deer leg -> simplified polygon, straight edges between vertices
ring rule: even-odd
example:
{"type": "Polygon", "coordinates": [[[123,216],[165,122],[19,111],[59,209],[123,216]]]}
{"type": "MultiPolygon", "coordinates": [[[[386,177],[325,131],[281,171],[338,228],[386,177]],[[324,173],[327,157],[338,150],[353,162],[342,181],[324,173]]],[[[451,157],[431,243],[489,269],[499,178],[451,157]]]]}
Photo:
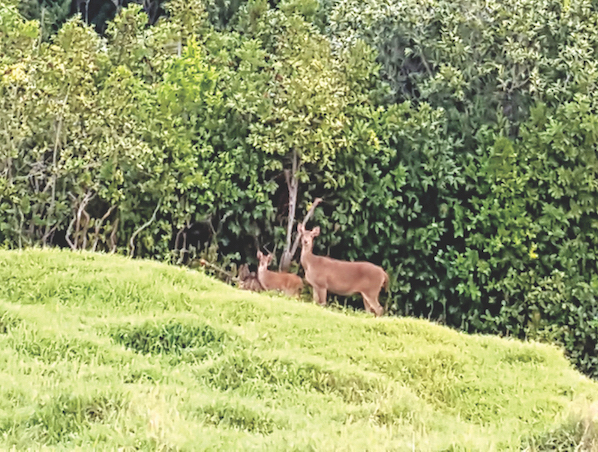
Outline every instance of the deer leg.
{"type": "Polygon", "coordinates": [[[318,287],[312,286],[313,288],[314,301],[321,306],[325,306],[326,304],[326,299],[327,293],[326,288],[322,287],[318,287]]]}
{"type": "Polygon", "coordinates": [[[378,315],[378,311],[377,307],[380,307],[375,294],[360,292],[362,296],[364,303],[364,307],[366,311],[367,312],[378,315]]]}
{"type": "Polygon", "coordinates": [[[376,316],[380,316],[383,314],[384,310],[380,304],[378,300],[378,295],[373,296],[369,296],[362,294],[366,311],[375,314],[376,316]]]}
{"type": "Polygon", "coordinates": [[[363,293],[361,293],[364,305],[364,308],[366,312],[371,312],[373,313],[368,297],[363,293]]]}
{"type": "Polygon", "coordinates": [[[377,296],[372,300],[371,304],[373,311],[377,317],[379,317],[384,313],[384,309],[380,304],[378,300],[378,296],[377,296]]]}

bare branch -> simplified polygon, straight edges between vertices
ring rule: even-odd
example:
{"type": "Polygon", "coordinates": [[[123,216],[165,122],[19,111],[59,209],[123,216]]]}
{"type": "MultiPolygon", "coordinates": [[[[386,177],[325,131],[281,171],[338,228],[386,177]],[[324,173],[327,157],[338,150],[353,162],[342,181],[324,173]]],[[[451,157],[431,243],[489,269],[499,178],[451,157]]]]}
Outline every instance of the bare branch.
{"type": "MultiPolygon", "coordinates": [[[[322,198],[318,197],[313,202],[308,212],[302,222],[302,225],[305,227],[307,223],[313,214],[315,210],[315,209],[323,200],[322,198]]],[[[294,256],[297,250],[299,243],[300,239],[300,235],[297,235],[293,244],[293,246],[291,250],[291,256],[294,256]]]]}
{"type": "Polygon", "coordinates": [[[179,253],[179,258],[177,261],[178,265],[182,264],[185,256],[188,251],[187,250],[187,233],[183,231],[189,227],[188,223],[187,226],[183,228],[181,228],[177,234],[175,246],[175,248],[179,253]],[[181,233],[182,233],[183,237],[183,244],[179,251],[178,244],[181,233]]]}
{"type": "Polygon", "coordinates": [[[313,214],[315,210],[315,209],[323,200],[322,198],[318,197],[313,202],[308,212],[302,222],[303,226],[306,226],[307,223],[313,214]]]}
{"type": "MultiPolygon", "coordinates": [[[[81,217],[84,212],[87,219],[86,226],[89,221],[89,216],[85,210],[85,208],[90,201],[96,196],[88,191],[85,195],[78,208],[76,218],[74,239],[75,247],[77,247],[79,241],[81,221],[81,217]]],[[[86,245],[86,239],[83,239],[83,244],[86,245]]]]}
{"type": "Polygon", "coordinates": [[[72,250],[76,250],[76,244],[71,241],[69,236],[70,236],[72,229],[73,226],[76,220],[76,214],[71,221],[68,228],[67,229],[65,237],[66,240],[72,250]]]}
{"type": "Polygon", "coordinates": [[[211,216],[210,219],[210,225],[215,236],[219,235],[222,229],[224,223],[227,218],[233,214],[233,211],[229,211],[223,215],[219,222],[217,230],[214,230],[213,226],[211,222],[211,216]]]}
{"type": "Polygon", "coordinates": [[[90,220],[91,220],[90,216],[85,209],[83,209],[81,214],[85,217],[83,225],[84,223],[82,234],[82,244],[81,249],[86,249],[87,245],[87,233],[89,229],[90,225],[90,220]]]}
{"type": "MultiPolygon", "coordinates": [[[[70,92],[70,84],[69,86],[63,102],[58,124],[56,128],[55,138],[52,161],[52,189],[50,205],[48,211],[48,220],[52,217],[55,207],[56,188],[57,172],[58,151],[64,116],[64,112],[67,104],[70,92]]],[[[46,230],[43,237],[43,241],[44,245],[50,233],[50,226],[46,224],[46,230]]]]}
{"type": "Polygon", "coordinates": [[[102,217],[95,225],[94,240],[92,247],[92,251],[96,251],[97,245],[99,241],[99,232],[102,225],[105,220],[109,217],[112,212],[116,207],[117,206],[111,206],[108,210],[102,217]]]}
{"type": "Polygon", "coordinates": [[[24,215],[21,209],[18,209],[19,214],[20,218],[19,231],[19,237],[18,241],[19,243],[19,250],[23,249],[22,248],[23,227],[24,223],[24,215]]]}
{"type": "Polygon", "coordinates": [[[55,224],[55,225],[51,227],[47,236],[45,234],[44,237],[42,239],[43,241],[42,246],[46,247],[47,240],[52,240],[53,236],[53,235],[56,231],[58,227],[58,224],[55,224]]]}
{"type": "MultiPolygon", "coordinates": [[[[86,206],[96,195],[88,191],[85,195],[80,204],[78,208],[76,213],[71,221],[67,230],[65,238],[72,250],[76,250],[78,245],[78,235],[80,228],[80,224],[81,216],[86,206]],[[75,229],[74,240],[75,241],[71,241],[70,236],[74,225],[76,225],[75,229]]],[[[76,200],[75,196],[70,192],[69,195],[73,201],[77,201],[76,200]]],[[[89,221],[89,216],[86,211],[85,214],[87,217],[87,224],[89,221]]]]}
{"type": "Polygon", "coordinates": [[[110,252],[113,253],[116,251],[117,247],[117,243],[116,236],[118,228],[119,220],[117,217],[113,224],[112,231],[110,236],[110,240],[111,246],[110,252]]]}
{"type": "Polygon", "coordinates": [[[293,150],[292,167],[291,173],[289,170],[285,170],[284,173],[288,189],[289,197],[288,217],[287,226],[287,236],[285,246],[279,265],[279,270],[284,272],[288,271],[292,257],[290,253],[292,237],[294,226],[299,183],[297,178],[298,164],[298,155],[296,149],[293,150]]]}
{"type": "Polygon", "coordinates": [[[160,199],[157,204],[156,208],[155,208],[151,218],[134,232],[131,237],[129,242],[130,248],[130,257],[134,256],[135,249],[134,240],[135,238],[141,231],[149,226],[155,220],[157,212],[159,209],[162,199],[160,199]]]}
{"type": "Polygon", "coordinates": [[[179,249],[178,245],[180,237],[184,230],[185,230],[186,226],[183,227],[179,229],[175,238],[175,251],[178,251],[179,249]]]}
{"type": "Polygon", "coordinates": [[[233,276],[232,273],[229,272],[214,264],[209,262],[202,258],[200,260],[199,259],[200,265],[208,267],[219,272],[223,274],[232,280],[236,282],[240,282],[241,280],[237,277],[233,276]]]}

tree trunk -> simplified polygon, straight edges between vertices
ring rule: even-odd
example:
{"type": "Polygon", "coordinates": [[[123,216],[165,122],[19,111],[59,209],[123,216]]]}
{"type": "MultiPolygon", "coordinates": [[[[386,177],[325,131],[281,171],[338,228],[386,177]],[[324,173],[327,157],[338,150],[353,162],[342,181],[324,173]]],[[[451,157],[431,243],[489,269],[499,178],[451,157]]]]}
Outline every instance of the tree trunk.
{"type": "MultiPolygon", "coordinates": [[[[290,263],[298,248],[300,237],[299,235],[296,235],[291,250],[285,255],[283,252],[283,258],[281,258],[281,264],[279,270],[282,271],[288,271],[290,267],[290,263]],[[282,266],[285,258],[287,259],[286,263],[288,267],[284,268],[282,266]]],[[[304,227],[311,217],[316,208],[318,204],[322,202],[322,198],[317,197],[313,202],[308,212],[304,218],[302,222],[304,227]]]]}
{"type": "Polygon", "coordinates": [[[291,171],[287,170],[284,172],[289,194],[288,223],[287,226],[287,236],[285,245],[279,266],[279,270],[286,272],[289,270],[292,257],[290,252],[291,248],[292,235],[295,217],[299,182],[297,178],[298,167],[299,165],[298,160],[297,151],[293,149],[293,154],[292,167],[291,171]]]}

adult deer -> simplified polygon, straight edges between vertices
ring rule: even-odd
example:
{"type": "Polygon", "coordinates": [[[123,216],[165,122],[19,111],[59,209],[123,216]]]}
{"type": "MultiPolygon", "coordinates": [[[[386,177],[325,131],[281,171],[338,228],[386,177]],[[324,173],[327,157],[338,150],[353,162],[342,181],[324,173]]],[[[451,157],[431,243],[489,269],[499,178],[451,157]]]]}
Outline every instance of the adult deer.
{"type": "Polygon", "coordinates": [[[379,294],[383,286],[388,292],[389,278],[386,272],[380,267],[369,262],[355,262],[343,261],[313,254],[313,239],[320,234],[320,228],[316,227],[312,230],[306,230],[303,224],[298,224],[298,232],[301,237],[301,264],[305,271],[305,279],[312,286],[314,299],[319,305],[326,306],[327,291],[344,296],[360,293],[363,298],[366,311],[373,313],[377,316],[381,316],[384,311],[378,300],[379,294]]]}
{"type": "Polygon", "coordinates": [[[257,278],[264,290],[279,290],[287,294],[285,295],[299,297],[303,287],[303,282],[301,278],[294,274],[283,272],[274,272],[267,269],[272,260],[273,256],[272,254],[265,255],[258,250],[257,255],[259,262],[257,274],[257,278]]]}

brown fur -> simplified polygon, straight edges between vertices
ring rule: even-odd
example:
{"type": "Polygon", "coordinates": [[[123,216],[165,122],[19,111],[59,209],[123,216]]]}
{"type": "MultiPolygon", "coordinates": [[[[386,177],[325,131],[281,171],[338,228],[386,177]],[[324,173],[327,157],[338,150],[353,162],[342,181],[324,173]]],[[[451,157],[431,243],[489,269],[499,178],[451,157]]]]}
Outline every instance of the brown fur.
{"type": "Polygon", "coordinates": [[[275,272],[268,270],[268,266],[273,258],[272,254],[265,255],[258,250],[257,255],[259,262],[257,274],[257,278],[264,290],[279,290],[289,296],[298,297],[303,289],[303,282],[301,278],[295,274],[283,272],[275,272]]]}
{"type": "Polygon", "coordinates": [[[302,249],[301,254],[301,264],[305,271],[305,280],[312,286],[315,300],[318,304],[325,306],[328,291],[338,295],[348,295],[360,293],[364,301],[365,310],[373,313],[377,316],[381,316],[384,311],[378,300],[379,294],[382,287],[388,290],[389,278],[386,272],[380,267],[369,262],[352,262],[338,260],[323,256],[313,255],[313,239],[320,234],[320,228],[317,227],[310,231],[305,229],[303,225],[299,223],[298,231],[301,236],[302,249]]]}
{"type": "Polygon", "coordinates": [[[243,264],[239,269],[238,276],[240,283],[240,288],[244,290],[248,290],[258,292],[264,291],[257,278],[256,272],[250,272],[247,264],[243,264]]]}

